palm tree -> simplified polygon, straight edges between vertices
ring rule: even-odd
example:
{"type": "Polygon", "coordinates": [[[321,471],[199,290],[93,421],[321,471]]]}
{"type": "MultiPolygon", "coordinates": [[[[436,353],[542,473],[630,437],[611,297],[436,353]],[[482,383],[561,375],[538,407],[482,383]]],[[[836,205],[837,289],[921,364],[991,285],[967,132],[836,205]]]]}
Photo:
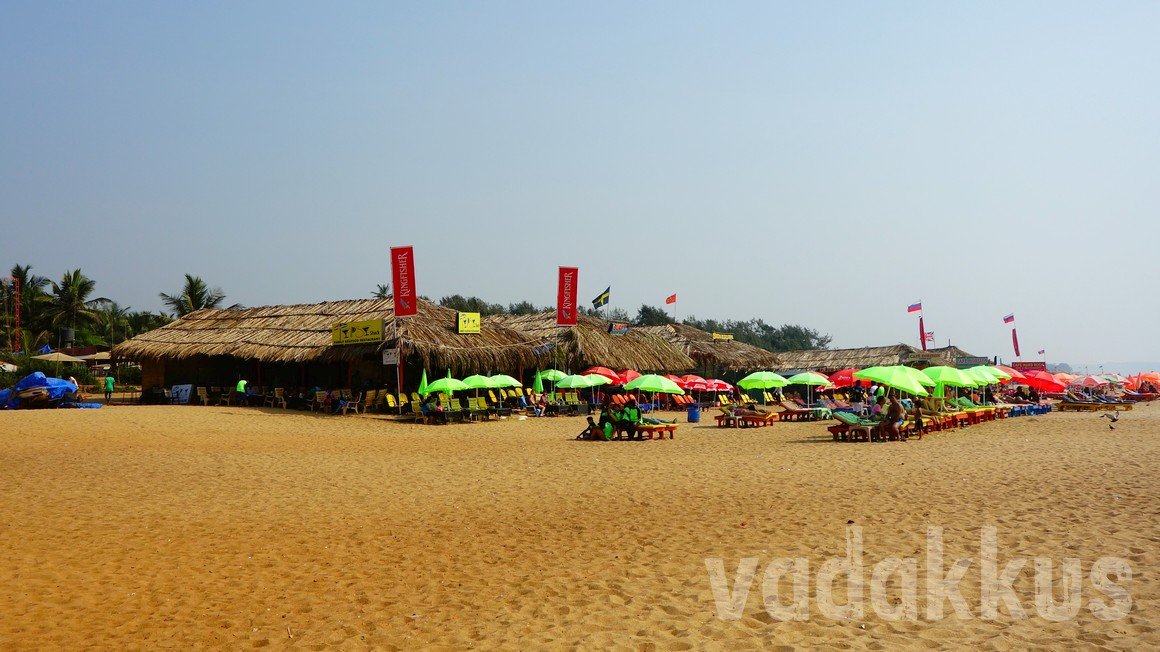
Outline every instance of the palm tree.
{"type": "Polygon", "coordinates": [[[391,297],[390,284],[378,284],[375,290],[371,293],[373,298],[380,299],[386,299],[391,297]]]}
{"type": "Polygon", "coordinates": [[[107,335],[107,345],[111,347],[117,343],[117,335],[120,335],[122,340],[129,336],[129,323],[128,318],[131,309],[127,307],[122,308],[116,301],[101,301],[96,313],[96,321],[102,334],[107,335]]]}
{"type": "MultiPolygon", "coordinates": [[[[200,309],[211,308],[220,308],[225,299],[225,293],[219,288],[211,288],[199,277],[185,274],[185,285],[180,293],[175,296],[160,292],[160,299],[171,309],[177,317],[181,317],[200,309]]],[[[238,303],[228,307],[232,309],[241,307],[238,303]]]]}
{"type": "MultiPolygon", "coordinates": [[[[21,323],[23,329],[33,331],[43,331],[48,329],[50,325],[45,318],[45,312],[49,299],[46,289],[50,284],[50,280],[45,277],[31,273],[31,265],[22,266],[18,264],[11,269],[11,277],[19,281],[21,289],[21,323]]],[[[14,284],[10,282],[8,286],[14,292],[14,284]]]]}
{"type": "Polygon", "coordinates": [[[148,311],[133,311],[126,315],[126,320],[128,331],[126,336],[130,337],[155,329],[168,323],[173,320],[167,315],[163,313],[156,313],[148,311]]]}
{"type": "Polygon", "coordinates": [[[59,284],[52,282],[52,294],[48,312],[52,325],[58,327],[76,328],[96,322],[95,308],[103,302],[108,302],[106,298],[88,299],[95,288],[95,282],[83,274],[80,269],[65,272],[59,284]]]}

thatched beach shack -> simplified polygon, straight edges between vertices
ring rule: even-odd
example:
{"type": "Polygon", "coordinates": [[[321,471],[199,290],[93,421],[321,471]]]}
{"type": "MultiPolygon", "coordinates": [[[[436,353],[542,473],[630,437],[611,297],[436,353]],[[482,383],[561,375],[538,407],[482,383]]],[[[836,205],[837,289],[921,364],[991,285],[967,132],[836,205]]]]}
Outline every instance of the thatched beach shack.
{"type": "Polygon", "coordinates": [[[656,335],[680,349],[697,363],[697,369],[706,377],[715,376],[720,372],[743,372],[775,369],[780,367],[781,361],[777,354],[753,345],[731,339],[728,334],[714,334],[685,324],[674,323],[658,326],[639,327],[639,330],[656,335]]]}
{"type": "Polygon", "coordinates": [[[193,312],[166,325],[122,342],[113,351],[114,357],[141,362],[143,387],[184,383],[203,385],[231,384],[242,377],[257,385],[295,387],[359,386],[364,383],[395,388],[397,384],[397,367],[385,364],[384,355],[396,350],[403,367],[404,388],[417,386],[423,368],[434,378],[452,371],[455,375],[494,372],[515,374],[538,366],[537,349],[542,350],[543,339],[493,323],[479,323],[479,333],[460,334],[457,311],[419,300],[417,315],[396,319],[391,298],[233,309],[207,309],[193,312]],[[382,329],[378,340],[336,344],[333,332],[337,325],[369,322],[382,329]]]}
{"type": "Polygon", "coordinates": [[[924,364],[934,365],[939,364],[953,365],[955,361],[945,359],[941,355],[929,352],[923,352],[915,347],[902,343],[889,346],[788,351],[777,353],[782,361],[779,371],[799,371],[810,370],[831,373],[843,369],[906,364],[922,360],[924,364]]]}
{"type": "Polygon", "coordinates": [[[615,369],[632,369],[642,372],[680,372],[696,369],[696,362],[683,351],[663,338],[644,329],[631,326],[622,334],[610,333],[610,322],[585,315],[579,315],[577,326],[556,326],[556,313],[551,311],[524,315],[497,315],[488,317],[483,321],[499,324],[516,330],[530,338],[541,338],[549,349],[546,354],[547,363],[563,370],[578,372],[591,366],[603,366],[615,369]]]}

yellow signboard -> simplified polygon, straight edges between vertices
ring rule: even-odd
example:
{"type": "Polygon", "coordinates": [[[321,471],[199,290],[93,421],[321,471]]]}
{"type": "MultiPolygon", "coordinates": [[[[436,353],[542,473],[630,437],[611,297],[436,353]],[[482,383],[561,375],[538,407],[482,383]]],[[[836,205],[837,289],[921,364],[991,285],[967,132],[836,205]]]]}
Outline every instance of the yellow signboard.
{"type": "Polygon", "coordinates": [[[725,334],[713,332],[712,335],[712,339],[715,341],[730,341],[734,339],[733,334],[725,334]]]}
{"type": "Polygon", "coordinates": [[[463,334],[480,334],[480,313],[474,312],[458,312],[458,333],[463,334]]]}
{"type": "Polygon", "coordinates": [[[339,345],[374,343],[383,342],[383,320],[362,320],[364,321],[341,322],[334,325],[331,330],[332,336],[332,344],[339,345]]]}

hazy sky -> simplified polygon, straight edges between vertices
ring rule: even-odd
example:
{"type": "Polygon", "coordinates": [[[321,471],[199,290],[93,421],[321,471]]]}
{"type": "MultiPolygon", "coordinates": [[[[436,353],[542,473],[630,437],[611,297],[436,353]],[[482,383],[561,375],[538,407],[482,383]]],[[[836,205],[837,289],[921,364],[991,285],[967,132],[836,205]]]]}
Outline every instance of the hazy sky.
{"type": "Polygon", "coordinates": [[[554,303],[556,266],[580,266],[580,296],[585,301],[612,284],[612,306],[630,311],[678,292],[678,315],[799,323],[833,335],[836,347],[917,342],[917,325],[905,306],[922,299],[929,331],[975,353],[1013,357],[1004,314],[1015,312],[1025,360],[1046,347],[1050,361],[1158,360],[1156,280],[1160,195],[1160,2],[568,3],[16,2],[0,4],[0,265],[27,264],[52,279],[77,266],[98,282],[97,292],[138,309],[160,309],[157,293],[179,291],[184,272],[199,275],[245,306],[363,297],[388,277],[389,246],[415,245],[418,290],[432,298],[460,292],[498,302],[554,303]]]}

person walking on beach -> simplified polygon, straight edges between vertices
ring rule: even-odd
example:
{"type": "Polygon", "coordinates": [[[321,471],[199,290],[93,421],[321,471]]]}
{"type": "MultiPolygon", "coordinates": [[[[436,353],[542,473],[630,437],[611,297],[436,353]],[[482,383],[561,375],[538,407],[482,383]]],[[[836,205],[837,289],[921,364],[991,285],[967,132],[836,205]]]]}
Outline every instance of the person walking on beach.
{"type": "Polygon", "coordinates": [[[114,379],[112,375],[107,375],[104,380],[104,392],[106,403],[107,404],[111,402],[113,392],[114,388],[114,379]]]}

